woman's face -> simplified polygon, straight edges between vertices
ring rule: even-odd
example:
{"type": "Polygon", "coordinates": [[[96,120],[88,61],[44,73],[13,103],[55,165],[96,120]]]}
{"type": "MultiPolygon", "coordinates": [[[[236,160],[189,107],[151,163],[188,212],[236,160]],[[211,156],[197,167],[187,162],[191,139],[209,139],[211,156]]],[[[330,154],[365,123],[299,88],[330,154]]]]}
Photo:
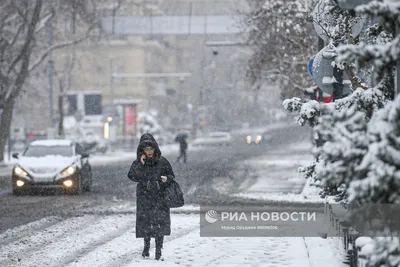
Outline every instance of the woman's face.
{"type": "Polygon", "coordinates": [[[145,147],[144,149],[144,153],[147,158],[149,158],[153,157],[155,153],[155,149],[154,148],[149,146],[150,147],[145,147]]]}

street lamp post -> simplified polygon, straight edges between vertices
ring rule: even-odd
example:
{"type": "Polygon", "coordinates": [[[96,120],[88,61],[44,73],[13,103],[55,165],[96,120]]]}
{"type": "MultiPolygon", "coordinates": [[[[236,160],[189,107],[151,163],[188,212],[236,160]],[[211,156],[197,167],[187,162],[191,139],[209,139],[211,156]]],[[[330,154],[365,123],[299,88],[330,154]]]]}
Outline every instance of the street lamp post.
{"type": "MultiPolygon", "coordinates": [[[[395,98],[399,93],[400,95],[400,65],[400,61],[398,58],[396,65],[396,74],[395,91],[395,98]]],[[[397,22],[396,29],[396,36],[399,36],[400,34],[400,26],[397,22]]]]}
{"type": "Polygon", "coordinates": [[[110,62],[110,67],[109,65],[111,75],[110,76],[110,85],[109,89],[110,99],[111,106],[114,101],[114,85],[113,68],[113,60],[111,57],[110,62]]]}
{"type": "Polygon", "coordinates": [[[184,109],[186,102],[186,97],[184,96],[183,89],[183,85],[185,78],[181,76],[180,78],[179,76],[179,94],[178,98],[179,114],[179,121],[181,124],[184,119],[183,118],[183,112],[185,108],[184,109]]]}
{"type": "MultiPolygon", "coordinates": [[[[49,129],[53,128],[53,122],[54,124],[53,117],[53,86],[54,72],[53,63],[52,52],[50,51],[48,55],[48,69],[49,89],[49,129]]],[[[52,21],[50,18],[46,24],[47,33],[48,41],[48,46],[50,49],[53,44],[53,36],[52,21]]]]}

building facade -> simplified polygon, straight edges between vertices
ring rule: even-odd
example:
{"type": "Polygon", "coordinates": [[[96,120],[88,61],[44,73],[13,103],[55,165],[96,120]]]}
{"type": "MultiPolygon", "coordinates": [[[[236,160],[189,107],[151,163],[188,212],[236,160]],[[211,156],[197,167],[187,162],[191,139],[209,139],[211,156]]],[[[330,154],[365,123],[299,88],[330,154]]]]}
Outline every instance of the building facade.
{"type": "MultiPolygon", "coordinates": [[[[113,100],[122,99],[140,100],[138,111],[156,110],[164,125],[174,127],[179,124],[190,125],[199,114],[199,110],[211,109],[208,120],[214,120],[214,124],[227,122],[242,116],[248,112],[249,107],[243,108],[238,107],[237,103],[243,103],[252,97],[245,76],[245,71],[250,52],[248,48],[238,45],[215,47],[206,45],[210,42],[239,42],[245,39],[241,34],[243,30],[240,25],[241,13],[247,9],[247,0],[175,0],[145,0],[140,5],[130,4],[128,0],[123,7],[115,11],[105,9],[100,28],[103,34],[100,41],[89,41],[54,52],[54,67],[59,76],[67,81],[63,91],[102,91],[104,104],[110,104],[113,100]],[[141,73],[191,73],[190,77],[123,78],[121,74],[139,74],[141,73]],[[73,59],[73,67],[69,72],[65,71],[73,59]]],[[[57,107],[57,97],[60,93],[60,87],[56,81],[54,90],[53,106],[57,107]]],[[[35,127],[47,126],[48,117],[41,123],[37,123],[35,127]]],[[[43,113],[47,113],[46,101],[43,101],[43,113]]]]}

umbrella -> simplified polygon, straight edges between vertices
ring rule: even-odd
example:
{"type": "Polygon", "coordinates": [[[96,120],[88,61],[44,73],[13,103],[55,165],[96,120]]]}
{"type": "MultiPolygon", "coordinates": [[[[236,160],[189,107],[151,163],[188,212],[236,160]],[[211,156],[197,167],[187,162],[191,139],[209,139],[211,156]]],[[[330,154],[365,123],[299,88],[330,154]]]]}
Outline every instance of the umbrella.
{"type": "Polygon", "coordinates": [[[175,141],[178,142],[182,141],[188,138],[188,134],[186,133],[179,133],[181,134],[177,134],[175,138],[175,141]]]}

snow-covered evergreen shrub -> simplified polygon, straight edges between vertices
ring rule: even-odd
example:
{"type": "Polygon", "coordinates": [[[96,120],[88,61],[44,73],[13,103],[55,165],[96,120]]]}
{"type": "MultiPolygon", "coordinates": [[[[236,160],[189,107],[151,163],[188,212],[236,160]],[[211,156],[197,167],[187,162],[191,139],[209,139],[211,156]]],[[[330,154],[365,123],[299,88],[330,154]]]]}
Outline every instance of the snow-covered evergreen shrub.
{"type": "MultiPolygon", "coordinates": [[[[337,49],[339,65],[344,67],[352,81],[352,85],[358,88],[352,95],[329,104],[302,103],[299,99],[288,100],[284,102],[285,108],[292,112],[299,112],[299,125],[309,124],[314,127],[318,135],[322,140],[321,146],[316,149],[318,160],[311,166],[306,167],[302,170],[307,176],[316,180],[322,188],[322,196],[329,195],[337,196],[337,200],[360,204],[367,203],[400,203],[400,95],[393,101],[395,96],[394,87],[394,68],[400,57],[400,31],[395,31],[400,25],[399,15],[400,11],[400,1],[383,0],[371,2],[367,5],[357,7],[356,11],[363,15],[373,15],[377,17],[376,23],[369,26],[359,43],[338,44],[337,49]],[[362,78],[354,74],[363,74],[362,78]],[[315,112],[310,112],[311,105],[315,112]]],[[[374,247],[369,256],[369,266],[400,266],[400,246],[398,238],[374,238],[374,247]]]]}
{"type": "Polygon", "coordinates": [[[368,124],[367,135],[366,141],[368,141],[368,149],[357,168],[358,179],[353,179],[349,184],[349,201],[355,200],[361,203],[400,203],[400,95],[394,101],[388,104],[382,109],[376,112],[368,124]]]}

